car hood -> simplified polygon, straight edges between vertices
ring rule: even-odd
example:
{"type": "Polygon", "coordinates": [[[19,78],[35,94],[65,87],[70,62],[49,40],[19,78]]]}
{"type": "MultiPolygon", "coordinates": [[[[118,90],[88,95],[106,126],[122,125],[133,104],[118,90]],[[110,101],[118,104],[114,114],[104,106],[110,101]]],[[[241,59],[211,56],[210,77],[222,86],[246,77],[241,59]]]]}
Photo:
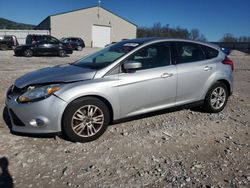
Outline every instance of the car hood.
{"type": "Polygon", "coordinates": [[[25,87],[29,85],[41,84],[52,83],[60,83],[60,82],[64,83],[78,81],[88,80],[93,78],[96,72],[95,70],[67,64],[68,65],[60,65],[52,67],[45,68],[32,72],[28,73],[25,75],[19,78],[15,81],[15,86],[19,88],[21,88],[25,87]]]}

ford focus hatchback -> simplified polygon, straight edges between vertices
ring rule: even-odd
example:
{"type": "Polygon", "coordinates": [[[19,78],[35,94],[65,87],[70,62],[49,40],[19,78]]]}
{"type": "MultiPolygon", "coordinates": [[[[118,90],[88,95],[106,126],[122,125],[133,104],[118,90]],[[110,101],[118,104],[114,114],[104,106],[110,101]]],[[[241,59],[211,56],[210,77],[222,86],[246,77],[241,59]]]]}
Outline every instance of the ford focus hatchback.
{"type": "Polygon", "coordinates": [[[13,132],[38,134],[63,133],[72,141],[81,142],[91,141],[101,136],[109,125],[115,120],[182,105],[195,104],[201,105],[207,112],[214,113],[222,111],[226,104],[228,98],[233,90],[233,74],[234,64],[218,47],[211,44],[179,39],[143,38],[123,41],[110,46],[70,64],[46,68],[29,73],[17,79],[7,92],[6,104],[11,120],[13,132]]]}

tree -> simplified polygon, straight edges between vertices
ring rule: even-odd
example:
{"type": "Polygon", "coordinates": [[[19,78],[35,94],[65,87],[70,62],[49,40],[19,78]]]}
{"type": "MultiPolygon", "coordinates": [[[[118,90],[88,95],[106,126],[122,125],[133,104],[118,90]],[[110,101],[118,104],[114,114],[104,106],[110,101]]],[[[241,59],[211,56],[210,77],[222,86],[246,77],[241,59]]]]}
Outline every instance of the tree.
{"type": "Polygon", "coordinates": [[[163,26],[162,25],[161,23],[156,23],[151,27],[142,27],[138,28],[137,33],[137,37],[167,37],[176,38],[191,39],[195,40],[206,41],[206,39],[204,35],[197,29],[194,29],[189,32],[187,29],[179,27],[173,28],[172,28],[167,24],[163,26]]]}
{"type": "Polygon", "coordinates": [[[207,41],[205,36],[198,30],[200,29],[191,29],[189,33],[189,39],[201,41],[207,41]]]}
{"type": "Polygon", "coordinates": [[[221,42],[237,42],[238,41],[236,37],[232,36],[234,35],[230,33],[226,33],[220,41],[221,42]]]}
{"type": "Polygon", "coordinates": [[[197,40],[200,36],[200,31],[197,29],[193,29],[190,31],[189,38],[193,40],[197,40]]]}

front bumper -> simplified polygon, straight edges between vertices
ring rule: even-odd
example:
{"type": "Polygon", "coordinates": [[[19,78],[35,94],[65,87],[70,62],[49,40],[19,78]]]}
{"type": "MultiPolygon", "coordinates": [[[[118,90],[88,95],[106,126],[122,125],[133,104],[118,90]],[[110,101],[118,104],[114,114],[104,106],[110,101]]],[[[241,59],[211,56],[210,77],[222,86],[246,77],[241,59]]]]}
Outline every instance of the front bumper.
{"type": "Polygon", "coordinates": [[[14,54],[17,56],[23,55],[23,50],[21,49],[15,48],[14,50],[14,54]]]}
{"type": "Polygon", "coordinates": [[[61,120],[64,110],[67,105],[67,103],[61,99],[56,96],[52,95],[46,99],[40,101],[27,103],[17,103],[17,96],[7,97],[6,101],[6,105],[10,119],[11,126],[11,131],[16,133],[39,134],[45,134],[56,133],[61,132],[61,120]]]}

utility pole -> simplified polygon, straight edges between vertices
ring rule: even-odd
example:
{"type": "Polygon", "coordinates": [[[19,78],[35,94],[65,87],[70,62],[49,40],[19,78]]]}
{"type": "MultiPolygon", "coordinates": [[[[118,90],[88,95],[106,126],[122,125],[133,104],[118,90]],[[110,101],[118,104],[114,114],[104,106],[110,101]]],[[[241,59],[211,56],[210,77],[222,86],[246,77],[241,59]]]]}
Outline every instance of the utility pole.
{"type": "Polygon", "coordinates": [[[98,0],[98,14],[97,15],[99,20],[100,14],[100,12],[101,0],[98,0]]]}

